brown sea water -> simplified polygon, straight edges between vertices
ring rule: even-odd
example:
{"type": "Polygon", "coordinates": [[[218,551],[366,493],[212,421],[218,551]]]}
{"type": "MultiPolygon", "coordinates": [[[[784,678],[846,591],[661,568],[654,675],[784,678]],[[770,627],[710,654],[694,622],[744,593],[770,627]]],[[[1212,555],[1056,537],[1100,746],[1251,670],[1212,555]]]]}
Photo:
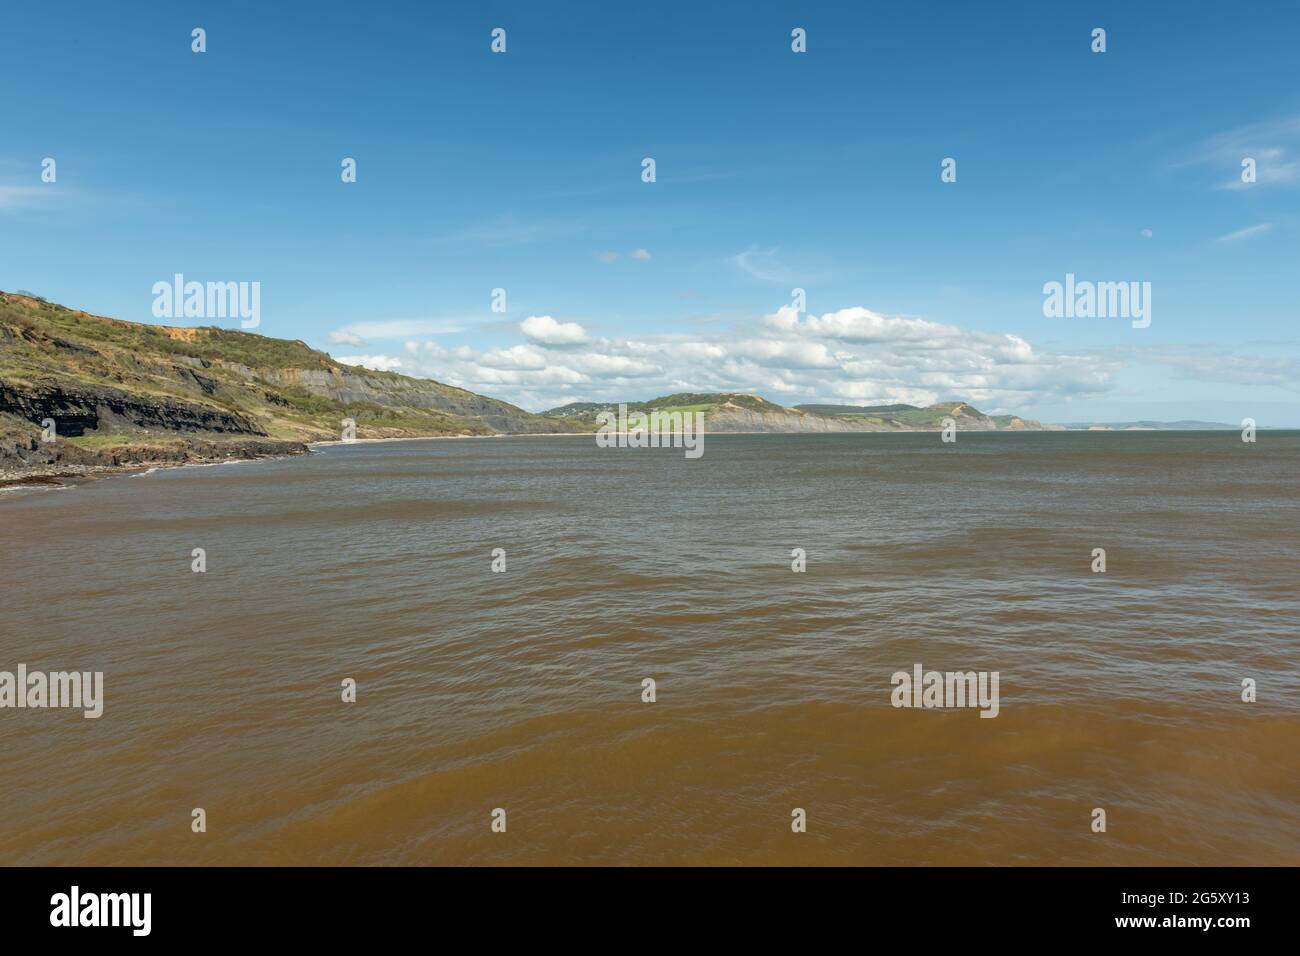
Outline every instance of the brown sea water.
{"type": "Polygon", "coordinates": [[[707,436],[703,458],[687,461],[680,450],[598,449],[591,438],[550,437],[327,446],[306,458],[181,469],[92,481],[72,489],[0,493],[0,669],[104,671],[106,707],[97,721],[74,710],[0,710],[0,864],[816,864],[1298,864],[1300,853],[1300,434],[1263,432],[1253,446],[1224,433],[964,434],[950,447],[933,435],[707,436]],[[1000,715],[891,707],[892,673],[925,669],[1000,672],[1000,715]],[[190,832],[193,807],[207,810],[208,833],[190,832]],[[1090,832],[1093,807],[1107,809],[1107,833],[1090,832]],[[791,833],[793,807],[807,810],[808,833],[791,833]],[[357,680],[357,703],[340,701],[341,679],[357,680]],[[507,833],[490,832],[491,811],[507,809],[507,833]],[[1244,677],[1258,681],[1258,702],[1240,701],[1244,677]],[[207,573],[191,572],[191,549],[206,549],[207,573]],[[1107,573],[1090,572],[1095,547],[1107,549],[1107,573]],[[807,573],[790,571],[794,547],[807,550],[807,573]],[[657,680],[657,702],[640,701],[644,677],[657,680]],[[491,572],[492,549],[506,550],[507,571],[491,572]]]}

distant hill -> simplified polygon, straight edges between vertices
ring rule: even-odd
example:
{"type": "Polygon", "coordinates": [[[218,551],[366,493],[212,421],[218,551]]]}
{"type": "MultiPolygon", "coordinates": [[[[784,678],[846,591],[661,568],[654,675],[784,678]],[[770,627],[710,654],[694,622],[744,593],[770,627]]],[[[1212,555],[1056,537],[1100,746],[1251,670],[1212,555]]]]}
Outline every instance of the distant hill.
{"type": "Polygon", "coordinates": [[[870,414],[918,410],[921,407],[907,404],[898,404],[863,406],[824,404],[801,404],[792,407],[797,409],[817,414],[834,416],[870,414]]]}
{"type": "MultiPolygon", "coordinates": [[[[678,393],[646,401],[625,403],[629,413],[647,412],[704,412],[706,432],[769,432],[848,431],[859,430],[846,423],[824,416],[815,415],[784,407],[748,393],[678,393]]],[[[583,402],[570,404],[543,412],[546,417],[568,423],[573,430],[594,430],[599,427],[595,417],[603,410],[617,411],[618,403],[600,403],[583,402]]]]}
{"type": "Polygon", "coordinates": [[[1065,423],[1064,428],[1071,430],[1239,430],[1241,426],[1228,423],[1209,422],[1192,420],[1181,420],[1172,422],[1148,421],[1114,422],[1087,422],[1065,423]]]}
{"type": "Polygon", "coordinates": [[[888,430],[937,430],[942,428],[942,419],[952,417],[961,430],[1042,430],[1056,426],[1044,426],[1038,421],[1013,415],[988,416],[964,402],[946,402],[924,407],[902,404],[862,406],[840,405],[800,405],[795,408],[888,430]]]}
{"type": "Polygon", "coordinates": [[[300,452],[308,441],[340,439],[342,419],[354,419],[358,438],[472,435],[560,432],[567,427],[504,402],[433,381],[345,365],[299,341],[280,340],[233,329],[169,327],[122,321],[73,310],[33,296],[0,292],[0,475],[157,462],[198,461],[300,452]],[[41,421],[54,420],[58,441],[41,442],[41,421]]]}
{"type": "MultiPolygon", "coordinates": [[[[804,405],[785,407],[748,393],[681,393],[639,402],[626,402],[629,412],[705,412],[706,432],[853,432],[876,431],[940,431],[944,417],[952,417],[960,430],[1041,430],[1046,427],[1035,421],[1012,416],[987,416],[965,403],[949,402],[922,408],[906,404],[869,406],[831,405],[804,405]]],[[[576,402],[541,413],[547,417],[572,423],[574,429],[593,430],[597,428],[596,415],[603,410],[617,410],[617,403],[576,402]]]]}

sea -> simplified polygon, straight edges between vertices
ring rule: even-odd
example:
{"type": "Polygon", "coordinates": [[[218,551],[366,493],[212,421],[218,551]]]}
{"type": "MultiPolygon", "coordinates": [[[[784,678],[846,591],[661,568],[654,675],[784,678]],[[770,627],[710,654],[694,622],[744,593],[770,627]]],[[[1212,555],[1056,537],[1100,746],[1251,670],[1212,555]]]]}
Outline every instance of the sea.
{"type": "Polygon", "coordinates": [[[0,865],[1298,865],[1300,856],[1300,432],[1261,431],[1253,444],[1226,432],[963,433],[951,444],[934,434],[706,435],[704,455],[688,460],[680,448],[598,448],[591,437],[550,436],[323,445],[304,457],[171,469],[0,492],[0,671],[102,673],[102,715],[74,707],[0,707],[0,865]],[[997,700],[920,693],[930,674],[980,675],[997,700]]]}

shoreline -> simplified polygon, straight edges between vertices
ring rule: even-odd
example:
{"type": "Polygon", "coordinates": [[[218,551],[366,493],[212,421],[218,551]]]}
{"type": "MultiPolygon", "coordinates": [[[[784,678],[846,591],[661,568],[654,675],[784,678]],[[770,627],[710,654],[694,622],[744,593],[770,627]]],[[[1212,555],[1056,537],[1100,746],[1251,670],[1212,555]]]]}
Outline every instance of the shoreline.
{"type": "Polygon", "coordinates": [[[595,434],[595,432],[539,432],[537,433],[496,433],[484,435],[463,435],[400,436],[379,438],[361,438],[349,440],[322,440],[305,443],[308,449],[333,446],[416,441],[449,440],[494,439],[537,437],[578,437],[595,434]]]}
{"type": "Polygon", "coordinates": [[[53,469],[20,475],[9,472],[0,472],[0,491],[42,487],[75,487],[81,481],[92,481],[115,477],[141,477],[157,471],[191,467],[212,467],[222,465],[302,457],[301,453],[250,457],[235,456],[207,461],[161,462],[144,462],[127,465],[78,466],[74,468],[53,469]]]}
{"type": "Polygon", "coordinates": [[[132,463],[69,465],[44,464],[22,472],[11,470],[0,470],[0,491],[42,487],[75,487],[79,481],[91,481],[119,476],[138,477],[160,470],[189,467],[210,467],[218,465],[293,458],[310,453],[305,445],[303,451],[249,456],[246,450],[217,458],[175,461],[163,460],[146,460],[132,463]]]}
{"type": "Polygon", "coordinates": [[[579,437],[595,433],[579,432],[549,433],[536,433],[473,435],[434,435],[398,436],[345,440],[325,440],[302,442],[303,451],[249,456],[246,449],[218,458],[181,461],[149,460],[130,463],[94,465],[38,465],[26,470],[0,469],[0,491],[33,488],[75,487],[78,480],[96,480],[120,476],[140,477],[159,470],[192,467],[204,467],[269,460],[283,460],[311,454],[314,449],[333,446],[416,441],[534,437],[579,437]]]}
{"type": "MultiPolygon", "coordinates": [[[[446,440],[594,437],[597,431],[578,432],[497,433],[484,435],[430,435],[400,436],[346,440],[332,439],[303,442],[301,452],[247,456],[246,451],[208,460],[174,461],[143,461],[127,464],[97,465],[43,465],[26,471],[0,470],[0,491],[43,488],[75,487],[78,480],[95,480],[120,476],[139,476],[166,469],[212,466],[270,460],[282,460],[310,454],[316,449],[353,445],[446,440]]],[[[1196,432],[1215,435],[1232,429],[1045,429],[1005,429],[972,431],[965,434],[1130,434],[1134,432],[1181,434],[1196,432]]],[[[877,431],[855,430],[833,431],[746,431],[704,432],[715,437],[730,435],[843,435],[938,434],[934,429],[899,429],[877,431]]],[[[628,435],[627,431],[606,434],[628,435]]]]}

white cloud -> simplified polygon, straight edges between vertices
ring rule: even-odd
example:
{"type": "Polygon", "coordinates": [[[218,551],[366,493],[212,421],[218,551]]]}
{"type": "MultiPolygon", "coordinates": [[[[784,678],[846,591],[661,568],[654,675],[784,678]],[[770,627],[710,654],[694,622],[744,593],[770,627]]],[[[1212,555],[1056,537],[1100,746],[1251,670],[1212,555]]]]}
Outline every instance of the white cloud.
{"type": "Polygon", "coordinates": [[[1300,134],[1300,114],[1248,124],[1217,134],[1192,148],[1189,156],[1173,164],[1173,168],[1192,167],[1207,167],[1216,171],[1217,189],[1242,189],[1273,185],[1300,185],[1300,134]],[[1241,180],[1242,161],[1248,158],[1255,159],[1257,181],[1247,184],[1241,180]]]}
{"type": "Polygon", "coordinates": [[[333,343],[345,344],[357,347],[365,346],[365,340],[360,336],[345,329],[331,331],[328,335],[329,341],[333,343]]]}
{"type": "Polygon", "coordinates": [[[521,220],[512,215],[502,215],[468,225],[450,236],[452,240],[476,242],[497,246],[524,244],[540,241],[548,241],[577,234],[586,230],[586,223],[575,220],[548,218],[529,220],[521,220]]]}
{"type": "Polygon", "coordinates": [[[638,378],[663,374],[662,366],[634,356],[588,352],[571,354],[564,356],[565,363],[579,372],[599,378],[611,377],[630,378],[638,378]]]}
{"type": "MultiPolygon", "coordinates": [[[[29,171],[20,182],[0,182],[0,213],[17,212],[27,209],[39,209],[46,211],[68,210],[82,208],[94,208],[127,211],[156,207],[159,201],[143,195],[130,193],[110,193],[66,184],[61,181],[36,185],[28,185],[39,173],[29,171]]],[[[28,168],[26,164],[0,162],[0,166],[28,168]]]]}
{"type": "Polygon", "coordinates": [[[631,253],[631,258],[638,260],[649,260],[651,256],[650,252],[644,248],[638,248],[631,253]]]}
{"type": "Polygon", "coordinates": [[[519,326],[530,341],[480,352],[464,345],[451,350],[430,342],[418,348],[406,373],[423,375],[539,410],[575,401],[642,399],[682,391],[736,391],[765,393],[786,404],[825,402],[864,404],[900,402],[919,405],[954,399],[969,401],[986,412],[999,413],[1110,390],[1112,374],[1125,363],[1114,354],[1066,354],[1040,351],[1020,336],[972,330],[912,317],[886,316],[860,306],[818,316],[801,316],[784,306],[772,314],[705,335],[681,333],[591,340],[577,323],[561,323],[548,316],[532,316],[519,326]]]}
{"type": "Polygon", "coordinates": [[[835,368],[840,364],[824,343],[817,343],[766,338],[740,340],[731,347],[732,354],[748,359],[761,366],[775,368],[835,368]]]}
{"type": "Polygon", "coordinates": [[[1271,229],[1271,223],[1262,223],[1256,225],[1244,228],[1218,237],[1217,241],[1222,242],[1237,242],[1266,232],[1271,229]]]}
{"type": "Polygon", "coordinates": [[[1226,352],[1222,346],[1165,345],[1131,349],[1131,354],[1140,359],[1168,367],[1174,371],[1177,377],[1184,380],[1254,386],[1276,386],[1293,392],[1300,391],[1300,356],[1277,354],[1262,355],[1226,352]]]}
{"type": "Polygon", "coordinates": [[[582,326],[575,322],[560,322],[548,315],[530,316],[520,323],[520,328],[524,335],[536,342],[552,345],[578,344],[587,341],[587,336],[582,326]]]}
{"type": "Polygon", "coordinates": [[[347,341],[342,339],[336,340],[332,338],[336,334],[350,334],[362,339],[404,339],[412,336],[457,333],[464,330],[463,325],[443,320],[431,319],[395,319],[353,323],[331,334],[332,341],[347,341]]]}
{"type": "Polygon", "coordinates": [[[765,317],[765,323],[774,328],[797,334],[835,339],[849,342],[898,341],[908,340],[918,343],[929,343],[934,347],[942,347],[944,339],[960,329],[944,326],[924,320],[897,317],[889,318],[862,307],[844,309],[818,317],[811,314],[802,320],[792,306],[782,306],[775,314],[765,317]]]}
{"type": "Polygon", "coordinates": [[[387,371],[407,368],[401,358],[381,355],[367,355],[339,356],[335,359],[342,364],[358,366],[371,369],[387,371]]]}
{"type": "Polygon", "coordinates": [[[548,363],[546,354],[542,350],[530,345],[522,344],[506,349],[496,349],[486,352],[478,359],[479,363],[489,368],[504,369],[539,370],[545,369],[548,363]]]}
{"type": "Polygon", "coordinates": [[[752,247],[728,259],[731,263],[752,277],[768,282],[783,282],[794,281],[793,274],[790,269],[777,259],[774,250],[760,250],[752,247]]]}
{"type": "Polygon", "coordinates": [[[43,199],[49,198],[56,194],[52,191],[58,187],[49,184],[44,188],[33,186],[0,185],[0,210],[13,209],[37,205],[43,199]]]}

